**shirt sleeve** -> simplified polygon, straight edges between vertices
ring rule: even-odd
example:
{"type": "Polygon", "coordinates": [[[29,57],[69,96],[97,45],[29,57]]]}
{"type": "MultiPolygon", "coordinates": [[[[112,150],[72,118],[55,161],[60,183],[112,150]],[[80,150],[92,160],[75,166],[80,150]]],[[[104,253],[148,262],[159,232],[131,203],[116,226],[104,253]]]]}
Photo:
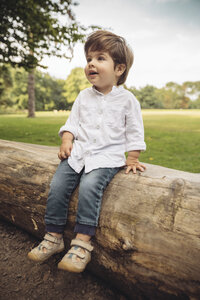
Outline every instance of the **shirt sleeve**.
{"type": "Polygon", "coordinates": [[[144,130],[143,121],[142,117],[140,104],[138,100],[136,99],[134,95],[130,99],[126,115],[126,150],[127,152],[135,150],[139,150],[144,151],[146,150],[146,144],[144,140],[144,130]]]}
{"type": "Polygon", "coordinates": [[[79,108],[80,94],[79,94],[75,101],[73,105],[69,116],[65,124],[65,125],[62,126],[59,131],[59,136],[62,137],[63,133],[66,131],[68,131],[72,133],[75,139],[76,139],[77,135],[79,120],[79,108]]]}

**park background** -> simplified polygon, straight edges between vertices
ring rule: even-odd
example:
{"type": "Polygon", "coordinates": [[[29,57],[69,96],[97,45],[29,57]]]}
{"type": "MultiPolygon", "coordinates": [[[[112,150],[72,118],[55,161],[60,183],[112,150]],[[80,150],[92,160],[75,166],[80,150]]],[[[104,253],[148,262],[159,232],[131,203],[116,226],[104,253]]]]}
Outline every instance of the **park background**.
{"type": "MultiPolygon", "coordinates": [[[[199,144],[200,136],[200,83],[199,79],[200,61],[199,47],[200,43],[200,21],[198,15],[200,2],[195,0],[145,0],[139,1],[121,0],[111,1],[103,0],[94,2],[90,0],[80,0],[79,5],[74,6],[73,10],[78,21],[86,26],[97,25],[110,30],[125,37],[134,51],[135,61],[127,80],[125,87],[135,95],[141,104],[144,122],[147,151],[140,156],[142,161],[191,172],[200,172],[200,148],[199,144]]],[[[57,58],[52,55],[43,57],[42,62],[48,68],[37,67],[35,73],[35,100],[36,118],[27,118],[28,100],[28,88],[27,84],[28,70],[1,63],[0,82],[0,138],[25,142],[58,146],[60,142],[58,135],[59,128],[66,120],[73,103],[80,90],[90,86],[85,78],[83,69],[85,62],[82,42],[77,42],[73,49],[73,57],[70,61],[65,58],[57,58]]]]}
{"type": "MultiPolygon", "coordinates": [[[[141,105],[144,122],[147,150],[141,154],[141,161],[185,171],[200,173],[200,110],[199,103],[200,37],[199,0],[79,0],[80,5],[71,7],[78,21],[89,29],[85,31],[74,22],[71,28],[67,45],[63,44],[68,28],[62,28],[51,18],[53,9],[59,11],[57,4],[71,3],[71,0],[0,0],[0,33],[1,37],[0,54],[0,139],[52,146],[57,148],[41,147],[55,152],[55,159],[58,163],[56,152],[61,142],[57,132],[69,115],[72,104],[79,90],[87,86],[83,71],[85,60],[83,51],[82,34],[93,30],[91,24],[98,25],[125,37],[134,50],[135,60],[125,87],[135,94],[141,105]],[[33,96],[36,112],[30,115],[30,94],[33,96]],[[63,57],[74,53],[71,61],[63,57]],[[24,68],[17,68],[16,60],[24,68]],[[63,54],[58,58],[54,57],[58,52],[63,54]],[[55,42],[55,46],[49,44],[50,40],[55,42]],[[47,69],[39,67],[42,63],[47,69]]],[[[37,299],[126,300],[123,294],[111,286],[111,281],[104,276],[102,281],[87,271],[82,274],[61,273],[57,271],[58,255],[42,265],[27,261],[27,252],[38,244],[38,240],[25,232],[29,223],[36,234],[34,218],[42,214],[40,205],[29,215],[31,207],[41,202],[43,207],[45,184],[41,179],[55,163],[37,163],[44,158],[39,151],[33,155],[26,148],[33,149],[32,145],[20,144],[20,156],[13,143],[0,141],[3,150],[1,169],[2,176],[9,174],[3,182],[1,198],[3,204],[8,202],[3,210],[12,223],[17,217],[25,225],[23,231],[1,220],[0,225],[0,256],[2,273],[0,287],[0,293],[3,299],[37,299]],[[26,216],[19,211],[21,200],[26,216]],[[30,194],[25,194],[26,189],[30,194]]],[[[159,289],[167,290],[161,276],[166,271],[169,275],[166,282],[177,287],[177,278],[180,285],[180,292],[165,299],[196,299],[198,292],[198,230],[199,226],[198,209],[199,205],[198,184],[194,182],[199,175],[149,166],[144,176],[130,175],[120,182],[120,186],[131,184],[130,193],[133,209],[126,210],[136,214],[131,223],[136,221],[139,226],[136,235],[143,245],[144,251],[140,252],[133,250],[133,255],[141,253],[148,265],[147,274],[150,278],[150,284],[146,284],[143,278],[138,281],[143,293],[151,293],[154,284],[156,294],[159,289]],[[154,261],[158,262],[158,279],[157,283],[155,273],[148,270],[153,266],[154,261]],[[148,235],[148,224],[157,230],[148,235]],[[178,233],[172,241],[168,234],[178,233]],[[163,176],[163,171],[174,175],[167,177],[163,176]],[[150,261],[146,260],[145,254],[150,254],[150,261]],[[161,232],[160,239],[157,233],[160,227],[161,232]],[[155,255],[151,255],[151,243],[155,255]],[[162,187],[157,188],[161,178],[162,187]],[[190,178],[186,182],[181,178],[190,178]],[[175,218],[179,223],[175,227],[175,218]],[[141,231],[141,224],[145,225],[141,231]],[[154,216],[149,217],[152,211],[154,216]],[[194,288],[197,292],[194,297],[194,288]]],[[[125,218],[120,227],[125,228],[126,221],[130,229],[130,219],[125,212],[125,218]]],[[[113,258],[121,258],[126,263],[126,258],[113,251],[113,258]]],[[[63,22],[72,13],[67,7],[63,22]]],[[[162,299],[153,293],[149,299],[162,299]]],[[[136,263],[132,266],[137,271],[141,264],[136,263]]],[[[105,239],[107,249],[111,241],[105,239]]],[[[111,209],[113,220],[115,209],[111,209]]],[[[131,249],[126,257],[131,257],[131,249]]],[[[142,266],[142,274],[147,270],[142,266]]],[[[117,239],[121,244],[123,237],[117,239]]],[[[135,233],[131,232],[135,241],[135,233]]],[[[128,271],[128,277],[133,276],[128,271]]]]}

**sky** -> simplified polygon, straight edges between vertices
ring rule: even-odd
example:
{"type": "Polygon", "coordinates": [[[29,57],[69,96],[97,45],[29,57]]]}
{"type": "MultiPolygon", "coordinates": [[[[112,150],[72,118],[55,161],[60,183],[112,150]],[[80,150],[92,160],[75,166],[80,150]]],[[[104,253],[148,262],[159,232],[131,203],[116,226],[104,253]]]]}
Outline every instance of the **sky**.
{"type": "MultiPolygon", "coordinates": [[[[124,37],[134,52],[134,63],[129,73],[126,83],[128,87],[133,87],[140,88],[146,85],[153,85],[157,87],[162,87],[168,82],[173,81],[181,84],[185,81],[200,81],[200,0],[79,0],[79,5],[73,8],[77,20],[82,24],[86,26],[93,25],[98,25],[124,37]]],[[[82,44],[77,44],[74,49],[74,57],[71,62],[53,57],[44,59],[43,63],[48,66],[47,72],[52,76],[57,78],[66,79],[74,67],[84,67],[86,62],[82,44]]]]}

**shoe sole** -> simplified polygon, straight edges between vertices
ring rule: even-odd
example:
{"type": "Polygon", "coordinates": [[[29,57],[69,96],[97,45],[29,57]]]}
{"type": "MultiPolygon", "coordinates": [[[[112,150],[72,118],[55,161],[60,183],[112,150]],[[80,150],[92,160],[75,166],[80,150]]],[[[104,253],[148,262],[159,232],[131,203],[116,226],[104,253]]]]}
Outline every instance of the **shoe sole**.
{"type": "Polygon", "coordinates": [[[59,269],[75,273],[79,273],[83,272],[86,266],[85,267],[81,269],[77,269],[75,266],[68,263],[62,262],[63,261],[59,262],[58,266],[58,270],[59,269]]]}
{"type": "Polygon", "coordinates": [[[43,262],[49,259],[52,255],[60,253],[64,250],[64,248],[52,254],[47,257],[46,257],[43,259],[38,258],[34,253],[29,252],[28,254],[28,258],[33,261],[38,262],[43,262]]]}

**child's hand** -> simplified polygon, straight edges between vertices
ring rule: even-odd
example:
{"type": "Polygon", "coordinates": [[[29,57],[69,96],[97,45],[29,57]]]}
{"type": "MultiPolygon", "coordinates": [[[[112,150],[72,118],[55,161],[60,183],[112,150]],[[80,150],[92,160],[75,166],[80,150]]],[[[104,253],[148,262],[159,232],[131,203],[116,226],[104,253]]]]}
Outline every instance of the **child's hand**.
{"type": "Polygon", "coordinates": [[[138,170],[142,172],[146,169],[146,166],[142,164],[137,160],[137,161],[131,164],[128,164],[126,161],[127,169],[126,167],[126,171],[125,173],[127,174],[132,170],[134,174],[136,174],[136,170],[138,170]]]}
{"type": "Polygon", "coordinates": [[[64,132],[62,138],[62,143],[60,147],[60,150],[58,154],[59,159],[62,160],[67,159],[71,154],[71,153],[73,146],[73,134],[69,132],[64,132]]]}
{"type": "Polygon", "coordinates": [[[72,141],[68,140],[68,141],[63,142],[60,147],[60,150],[58,154],[59,159],[62,160],[67,159],[71,154],[72,149],[73,145],[72,141]]]}
{"type": "Polygon", "coordinates": [[[128,153],[128,157],[126,161],[126,167],[127,165],[126,171],[125,173],[127,174],[132,170],[134,174],[136,174],[136,170],[138,170],[142,172],[146,169],[146,166],[139,162],[138,158],[140,153],[140,151],[131,151],[128,153]]]}

